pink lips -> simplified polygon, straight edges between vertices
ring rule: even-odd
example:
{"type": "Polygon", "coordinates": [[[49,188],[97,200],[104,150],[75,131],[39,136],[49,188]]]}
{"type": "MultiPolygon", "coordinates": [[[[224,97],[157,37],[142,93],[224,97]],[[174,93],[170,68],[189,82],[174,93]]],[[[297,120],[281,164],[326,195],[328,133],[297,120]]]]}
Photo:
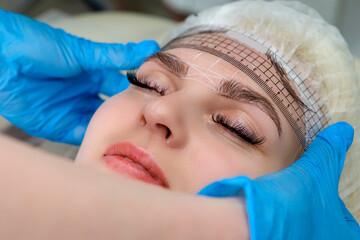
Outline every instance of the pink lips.
{"type": "Polygon", "coordinates": [[[129,142],[121,142],[113,145],[108,148],[104,154],[102,158],[106,165],[115,171],[123,175],[149,183],[157,185],[168,188],[168,182],[164,174],[160,168],[153,159],[150,154],[146,152],[142,149],[136,146],[129,142]]]}

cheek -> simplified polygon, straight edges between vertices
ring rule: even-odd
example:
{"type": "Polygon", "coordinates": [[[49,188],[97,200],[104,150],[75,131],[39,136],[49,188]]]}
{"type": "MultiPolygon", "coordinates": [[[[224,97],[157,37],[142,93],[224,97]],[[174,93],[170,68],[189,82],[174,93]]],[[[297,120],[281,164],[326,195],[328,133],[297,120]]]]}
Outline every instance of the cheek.
{"type": "Polygon", "coordinates": [[[99,159],[107,146],[117,140],[116,137],[122,136],[132,128],[130,127],[136,124],[136,119],[142,106],[140,102],[135,100],[125,92],[115,95],[107,100],[101,105],[92,118],[89,124],[82,144],[76,159],[77,162],[84,161],[89,161],[92,159],[99,159]]]}
{"type": "Polygon", "coordinates": [[[104,129],[110,130],[114,131],[115,129],[133,122],[137,115],[141,106],[137,101],[135,101],[125,93],[121,93],[109,99],[100,107],[92,118],[90,127],[93,128],[93,124],[97,130],[104,129]]]}
{"type": "Polygon", "coordinates": [[[264,162],[267,158],[260,153],[251,149],[235,146],[234,143],[229,142],[221,136],[216,137],[207,136],[209,137],[203,137],[194,141],[192,150],[189,154],[189,158],[192,159],[190,170],[188,173],[192,182],[195,186],[195,192],[209,184],[220,179],[229,178],[241,175],[247,176],[251,178],[255,178],[265,174],[267,170],[264,166],[264,162]]]}

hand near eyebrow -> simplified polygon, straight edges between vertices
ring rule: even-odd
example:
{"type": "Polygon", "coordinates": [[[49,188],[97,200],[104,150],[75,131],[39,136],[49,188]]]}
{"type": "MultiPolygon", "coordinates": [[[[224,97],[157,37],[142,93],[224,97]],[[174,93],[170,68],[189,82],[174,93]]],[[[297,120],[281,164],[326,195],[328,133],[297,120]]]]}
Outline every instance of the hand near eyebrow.
{"type": "Polygon", "coordinates": [[[346,208],[338,194],[338,185],[345,158],[345,155],[353,140],[353,128],[345,122],[339,122],[323,130],[311,144],[299,160],[287,168],[278,172],[260,177],[254,180],[242,176],[230,179],[226,179],[213,183],[201,190],[199,194],[219,197],[219,192],[222,192],[220,197],[245,195],[249,223],[250,227],[251,239],[360,239],[360,229],[358,224],[346,208]]]}
{"type": "Polygon", "coordinates": [[[0,114],[12,123],[32,135],[46,138],[50,140],[75,144],[80,144],[91,117],[98,107],[103,102],[98,96],[98,92],[111,96],[127,88],[129,84],[125,77],[118,71],[137,68],[149,56],[159,50],[158,44],[154,41],[144,41],[137,44],[133,43],[124,44],[113,44],[97,43],[68,34],[60,29],[55,29],[47,25],[18,14],[4,11],[0,8],[0,114]]]}

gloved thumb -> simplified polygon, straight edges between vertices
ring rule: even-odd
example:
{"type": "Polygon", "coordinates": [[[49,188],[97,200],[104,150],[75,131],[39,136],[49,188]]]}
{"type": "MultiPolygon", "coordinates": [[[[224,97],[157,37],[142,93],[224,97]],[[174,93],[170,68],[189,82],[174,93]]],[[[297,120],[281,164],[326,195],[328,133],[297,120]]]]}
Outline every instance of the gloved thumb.
{"type": "Polygon", "coordinates": [[[337,187],[345,160],[346,153],[352,143],[354,135],[354,130],[352,126],[345,122],[338,122],[328,127],[319,133],[314,141],[309,146],[306,151],[297,162],[296,162],[291,166],[297,168],[299,167],[303,169],[321,182],[321,176],[324,177],[324,173],[329,178],[333,179],[333,185],[337,187]]]}
{"type": "Polygon", "coordinates": [[[126,76],[123,75],[123,74],[116,70],[110,70],[104,72],[104,76],[102,77],[101,84],[99,92],[109,97],[110,97],[128,88],[130,84],[126,76]]]}
{"type": "Polygon", "coordinates": [[[115,44],[93,42],[82,38],[75,38],[70,41],[75,45],[72,49],[76,49],[78,50],[74,53],[78,62],[84,71],[89,71],[105,69],[114,70],[125,70],[134,69],[140,66],[146,58],[160,50],[159,44],[152,40],[146,40],[139,43],[115,44]]]}
{"type": "Polygon", "coordinates": [[[349,124],[345,122],[340,122],[333,124],[328,127],[319,133],[316,140],[321,141],[326,142],[331,146],[340,150],[340,147],[347,151],[350,147],[353,141],[354,135],[354,128],[349,124]]]}

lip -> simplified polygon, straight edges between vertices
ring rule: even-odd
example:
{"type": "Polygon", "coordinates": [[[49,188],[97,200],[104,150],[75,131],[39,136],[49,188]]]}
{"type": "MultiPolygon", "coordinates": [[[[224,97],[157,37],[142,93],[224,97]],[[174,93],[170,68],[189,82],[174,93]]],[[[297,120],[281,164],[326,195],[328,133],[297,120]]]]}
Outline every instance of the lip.
{"type": "Polygon", "coordinates": [[[168,182],[163,172],[160,168],[156,163],[150,154],[143,149],[129,142],[121,142],[112,145],[107,149],[103,155],[102,159],[108,167],[120,174],[143,181],[149,183],[161,186],[165,188],[169,188],[168,182]]]}

